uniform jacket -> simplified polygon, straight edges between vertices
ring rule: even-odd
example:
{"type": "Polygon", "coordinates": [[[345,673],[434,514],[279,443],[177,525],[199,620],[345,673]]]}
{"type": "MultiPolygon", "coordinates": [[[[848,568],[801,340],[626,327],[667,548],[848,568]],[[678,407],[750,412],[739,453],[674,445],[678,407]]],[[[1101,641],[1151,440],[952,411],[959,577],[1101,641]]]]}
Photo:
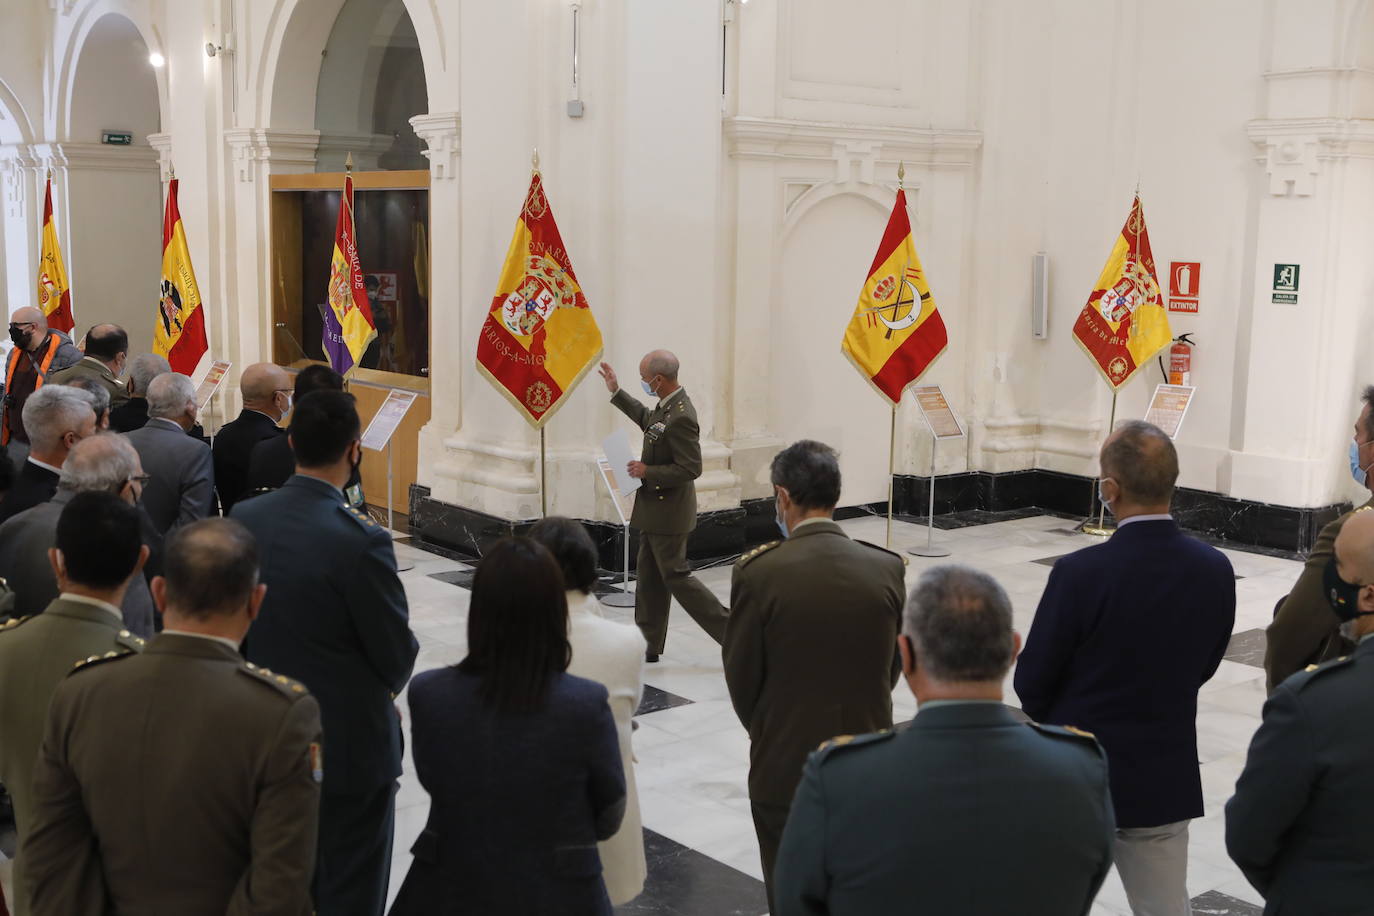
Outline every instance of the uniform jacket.
{"type": "Polygon", "coordinates": [[[286,431],[267,415],[254,410],[244,409],[236,419],[224,425],[215,437],[213,444],[213,472],[220,504],[225,515],[229,514],[233,504],[247,492],[247,477],[251,453],[255,445],[263,440],[286,435],[286,431]]]}
{"type": "MultiPolygon", "coordinates": [[[[295,473],[296,461],[287,436],[278,436],[256,443],[250,455],[244,498],[279,489],[295,473]]],[[[345,489],[345,494],[351,505],[365,512],[365,499],[362,494],[360,470],[355,468],[345,489]]]]}
{"type": "Polygon", "coordinates": [[[684,388],[680,389],[652,409],[648,408],[622,388],[612,397],[612,403],[644,431],[641,460],[647,467],[635,500],[631,522],[634,527],[645,533],[668,534],[686,534],[696,526],[696,497],[694,481],[701,475],[702,465],[697,414],[684,388]]]}
{"type": "Polygon", "coordinates": [[[1053,566],[1016,669],[1015,688],[1026,713],[1037,721],[1078,727],[1095,734],[1108,755],[1117,825],[1128,828],[1158,826],[1203,815],[1195,722],[1198,690],[1216,672],[1232,632],[1235,613],[1234,575],[1229,560],[1219,551],[1183,534],[1172,520],[1148,520],[1121,525],[1108,541],[1065,556],[1053,566]]]}
{"type": "Polygon", "coordinates": [[[0,503],[0,523],[28,509],[46,502],[51,499],[57,490],[60,475],[30,460],[25,460],[17,475],[13,485],[0,503]]]}
{"type": "Polygon", "coordinates": [[[898,555],[849,538],[835,521],[821,520],[799,526],[788,539],[750,551],[736,565],[732,576],[731,609],[723,646],[724,674],[734,708],[751,738],[749,788],[752,801],[786,805],[791,801],[807,755],[828,738],[892,727],[891,693],[899,673],[895,644],[904,598],[904,564],[898,555]]]}
{"type": "Polygon", "coordinates": [[[331,766],[325,770],[324,792],[362,794],[376,791],[401,774],[400,726],[392,698],[407,685],[419,646],[409,627],[407,600],[398,575],[390,534],[366,516],[345,505],[339,491],[326,482],[296,474],[279,490],[240,503],[231,514],[255,534],[261,558],[261,580],[269,589],[245,645],[247,659],[303,681],[319,701],[331,766]]]}
{"type": "Polygon", "coordinates": [[[418,674],[408,691],[413,757],[418,778],[432,799],[427,824],[411,850],[414,860],[390,912],[391,916],[489,916],[611,916],[596,843],[617,831],[624,808],[625,786],[617,737],[605,687],[565,673],[554,676],[543,708],[535,713],[505,714],[487,705],[479,695],[480,677],[453,667],[418,674]]]}
{"type": "Polygon", "coordinates": [[[1233,798],[1226,805],[1226,847],[1231,857],[1266,900],[1265,913],[1311,916],[1368,912],[1374,880],[1374,859],[1370,854],[1374,799],[1368,788],[1369,773],[1374,769],[1374,736],[1364,712],[1374,688],[1374,641],[1364,640],[1352,655],[1288,677],[1265,703],[1262,724],[1254,736],[1233,798]]]}
{"type": "MultiPolygon", "coordinates": [[[[1273,620],[1266,630],[1265,672],[1267,690],[1271,693],[1289,676],[1301,670],[1309,663],[1319,663],[1353,651],[1353,645],[1339,635],[1339,620],[1331,609],[1324,593],[1322,579],[1325,567],[1334,556],[1334,542],[1344,524],[1354,511],[1346,513],[1324,526],[1307,558],[1302,571],[1287,597],[1279,603],[1273,620]]],[[[1360,508],[1374,506],[1372,499],[1360,508]]]]}
{"type": "Polygon", "coordinates": [[[157,530],[165,535],[179,527],[209,516],[213,512],[215,501],[212,455],[210,447],[200,440],[191,436],[173,421],[155,417],[141,428],[125,434],[139,454],[143,469],[151,478],[144,488],[141,502],[157,530]]]}
{"type": "Polygon", "coordinates": [[[774,878],[776,916],[875,916],[879,914],[918,913],[978,916],[1087,914],[1112,862],[1114,828],[1104,755],[1093,739],[1052,727],[1022,724],[1001,704],[959,704],[922,709],[906,731],[836,740],[810,756],[784,831],[774,878]]]}
{"type": "Polygon", "coordinates": [[[606,886],[612,905],[620,905],[636,897],[643,889],[646,873],[646,864],[632,750],[633,717],[638,708],[643,692],[642,672],[646,647],[645,638],[636,626],[603,618],[597,598],[579,591],[568,591],[567,598],[569,613],[569,638],[572,648],[572,660],[567,670],[569,674],[595,681],[606,688],[616,728],[626,787],[626,804],[624,817],[618,831],[599,845],[606,886]]]}
{"type": "MultiPolygon", "coordinates": [[[[0,751],[0,780],[13,800],[19,847],[31,823],[31,786],[33,767],[41,741],[51,695],[77,662],[110,652],[121,653],[141,650],[145,642],[122,627],[122,622],[107,610],[84,602],[58,597],[38,616],[24,619],[16,618],[0,627],[0,751]]],[[[14,916],[23,916],[27,911],[27,889],[22,885],[23,866],[15,866],[16,879],[14,916]]]]}
{"type": "Polygon", "coordinates": [[[110,394],[112,408],[127,403],[129,396],[126,384],[118,379],[105,363],[94,357],[84,356],[81,360],[70,366],[51,373],[48,380],[52,384],[67,384],[79,377],[89,378],[101,384],[110,394]]]}
{"type": "MultiPolygon", "coordinates": [[[[47,555],[48,549],[56,546],[56,528],[61,513],[75,493],[67,489],[59,489],[50,501],[30,509],[0,524],[0,576],[6,579],[15,596],[14,616],[19,617],[40,614],[58,595],[58,586],[47,555]]],[[[154,605],[146,580],[142,574],[132,577],[121,607],[124,617],[124,626],[138,636],[149,637],[153,634],[154,605]]]]}
{"type": "Polygon", "coordinates": [[[112,406],[110,414],[110,426],[113,431],[124,433],[140,428],[148,422],[148,403],[145,397],[131,397],[117,408],[112,406]]]}
{"type": "Polygon", "coordinates": [[[316,840],[321,737],[318,705],[299,682],[248,666],[232,648],[206,638],[163,632],[142,653],[93,662],[75,670],[55,691],[33,782],[33,823],[23,847],[34,916],[102,916],[109,913],[190,916],[265,914],[308,916],[316,840]]]}

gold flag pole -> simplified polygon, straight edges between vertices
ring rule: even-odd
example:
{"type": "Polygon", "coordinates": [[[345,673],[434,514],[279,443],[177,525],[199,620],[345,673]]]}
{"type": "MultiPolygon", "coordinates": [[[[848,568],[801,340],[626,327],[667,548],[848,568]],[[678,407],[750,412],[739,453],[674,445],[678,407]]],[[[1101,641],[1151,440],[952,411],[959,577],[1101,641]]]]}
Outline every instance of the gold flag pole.
{"type": "Polygon", "coordinates": [[[894,489],[895,459],[896,426],[897,418],[897,404],[892,405],[891,418],[889,462],[889,484],[886,545],[890,550],[892,543],[893,511],[894,489]]]}

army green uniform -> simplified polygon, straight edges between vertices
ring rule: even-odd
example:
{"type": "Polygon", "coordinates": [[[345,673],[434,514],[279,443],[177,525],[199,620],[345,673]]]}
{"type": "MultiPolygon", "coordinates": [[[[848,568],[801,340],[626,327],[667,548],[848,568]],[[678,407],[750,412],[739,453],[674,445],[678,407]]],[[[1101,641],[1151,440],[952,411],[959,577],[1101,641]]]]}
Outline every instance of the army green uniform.
{"type": "Polygon", "coordinates": [[[641,487],[637,490],[631,523],[641,534],[638,554],[635,621],[645,636],[650,655],[661,655],[666,641],[670,600],[674,597],[717,643],[723,639],[728,614],[709,589],[692,575],[686,557],[687,540],[696,523],[696,498],[694,482],[702,473],[698,418],[685,389],[680,388],[649,409],[621,388],[611,401],[645,432],[640,460],[647,466],[641,487]]]}
{"type": "Polygon", "coordinates": [[[925,703],[905,731],[836,738],[808,757],[787,824],[775,872],[776,916],[872,916],[913,913],[967,916],[1070,916],[1088,913],[1111,865],[1115,829],[1105,754],[1090,734],[1060,727],[1024,724],[1002,703],[982,701],[934,701],[925,703]]]}
{"type": "Polygon", "coordinates": [[[905,565],[901,557],[882,548],[850,539],[835,521],[816,518],[796,526],[787,540],[768,544],[747,553],[736,564],[732,576],[731,611],[723,647],[724,674],[734,708],[750,737],[749,793],[765,877],[771,900],[773,866],[792,800],[808,754],[823,741],[840,734],[869,732],[892,727],[892,691],[901,670],[895,646],[904,599],[905,565]]]}
{"type": "Polygon", "coordinates": [[[90,378],[102,385],[110,394],[112,408],[121,406],[128,402],[129,398],[127,386],[121,382],[103,362],[93,357],[87,356],[76,364],[52,373],[48,380],[49,384],[68,384],[77,377],[90,378]]]}
{"type": "Polygon", "coordinates": [[[92,661],[76,670],[56,688],[34,773],[32,825],[23,848],[33,916],[80,916],[118,912],[196,916],[251,913],[309,916],[322,762],[319,706],[300,683],[245,662],[233,646],[215,639],[164,630],[140,654],[92,661]]]}
{"type": "MultiPolygon", "coordinates": [[[[44,731],[50,696],[77,662],[93,656],[102,657],[140,651],[145,641],[125,630],[117,608],[66,595],[56,598],[37,616],[9,620],[0,630],[0,783],[7,788],[13,801],[18,843],[22,854],[23,841],[31,823],[31,786],[33,766],[44,731]]],[[[14,916],[28,913],[28,896],[21,865],[15,865],[12,908],[14,916]]]]}

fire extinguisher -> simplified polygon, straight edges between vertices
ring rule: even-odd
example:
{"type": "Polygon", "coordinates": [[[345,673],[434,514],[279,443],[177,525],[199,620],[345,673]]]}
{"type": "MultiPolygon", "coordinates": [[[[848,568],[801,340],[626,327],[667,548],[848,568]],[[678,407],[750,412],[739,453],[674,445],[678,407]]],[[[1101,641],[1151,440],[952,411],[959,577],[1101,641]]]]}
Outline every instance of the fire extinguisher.
{"type": "Polygon", "coordinates": [[[1169,385],[1191,386],[1192,350],[1195,343],[1190,337],[1190,333],[1185,333],[1176,337],[1170,349],[1169,370],[1167,374],[1169,385]]]}

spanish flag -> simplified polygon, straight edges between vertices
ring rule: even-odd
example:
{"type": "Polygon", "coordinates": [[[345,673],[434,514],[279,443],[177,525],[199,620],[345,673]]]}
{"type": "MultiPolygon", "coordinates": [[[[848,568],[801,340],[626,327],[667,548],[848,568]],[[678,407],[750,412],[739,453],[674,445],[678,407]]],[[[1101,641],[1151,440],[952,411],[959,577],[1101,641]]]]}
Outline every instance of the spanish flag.
{"type": "Polygon", "coordinates": [[[1119,389],[1149,359],[1170,343],[1172,336],[1153,258],[1140,199],[1137,193],[1130,212],[1093,291],[1073,327],[1073,335],[1113,390],[1119,389]]]}
{"type": "Polygon", "coordinates": [[[169,184],[163,230],[163,254],[159,308],[154,331],[154,352],[167,358],[173,371],[188,376],[193,374],[201,358],[208,350],[204,321],[204,312],[178,207],[179,180],[172,178],[169,184]]]}
{"type": "Polygon", "coordinates": [[[572,267],[543,188],[540,173],[535,170],[478,343],[477,367],[536,429],[548,421],[603,352],[602,337],[572,267]]]}
{"type": "Polygon", "coordinates": [[[917,380],[947,347],[947,332],[930,291],[913,242],[904,191],[899,189],[893,211],[842,343],[842,351],[873,387],[895,407],[905,388],[917,380]]]}
{"type": "Polygon", "coordinates": [[[336,238],[332,254],[330,275],[322,338],[323,348],[331,366],[342,375],[358,364],[364,352],[377,335],[361,267],[355,239],[353,184],[350,171],[346,173],[336,226],[336,238]]]}
{"type": "Polygon", "coordinates": [[[49,176],[46,187],[42,232],[42,247],[37,278],[38,307],[46,315],[49,327],[70,333],[75,326],[69,285],[62,257],[54,218],[51,191],[51,180],[49,176]]]}

